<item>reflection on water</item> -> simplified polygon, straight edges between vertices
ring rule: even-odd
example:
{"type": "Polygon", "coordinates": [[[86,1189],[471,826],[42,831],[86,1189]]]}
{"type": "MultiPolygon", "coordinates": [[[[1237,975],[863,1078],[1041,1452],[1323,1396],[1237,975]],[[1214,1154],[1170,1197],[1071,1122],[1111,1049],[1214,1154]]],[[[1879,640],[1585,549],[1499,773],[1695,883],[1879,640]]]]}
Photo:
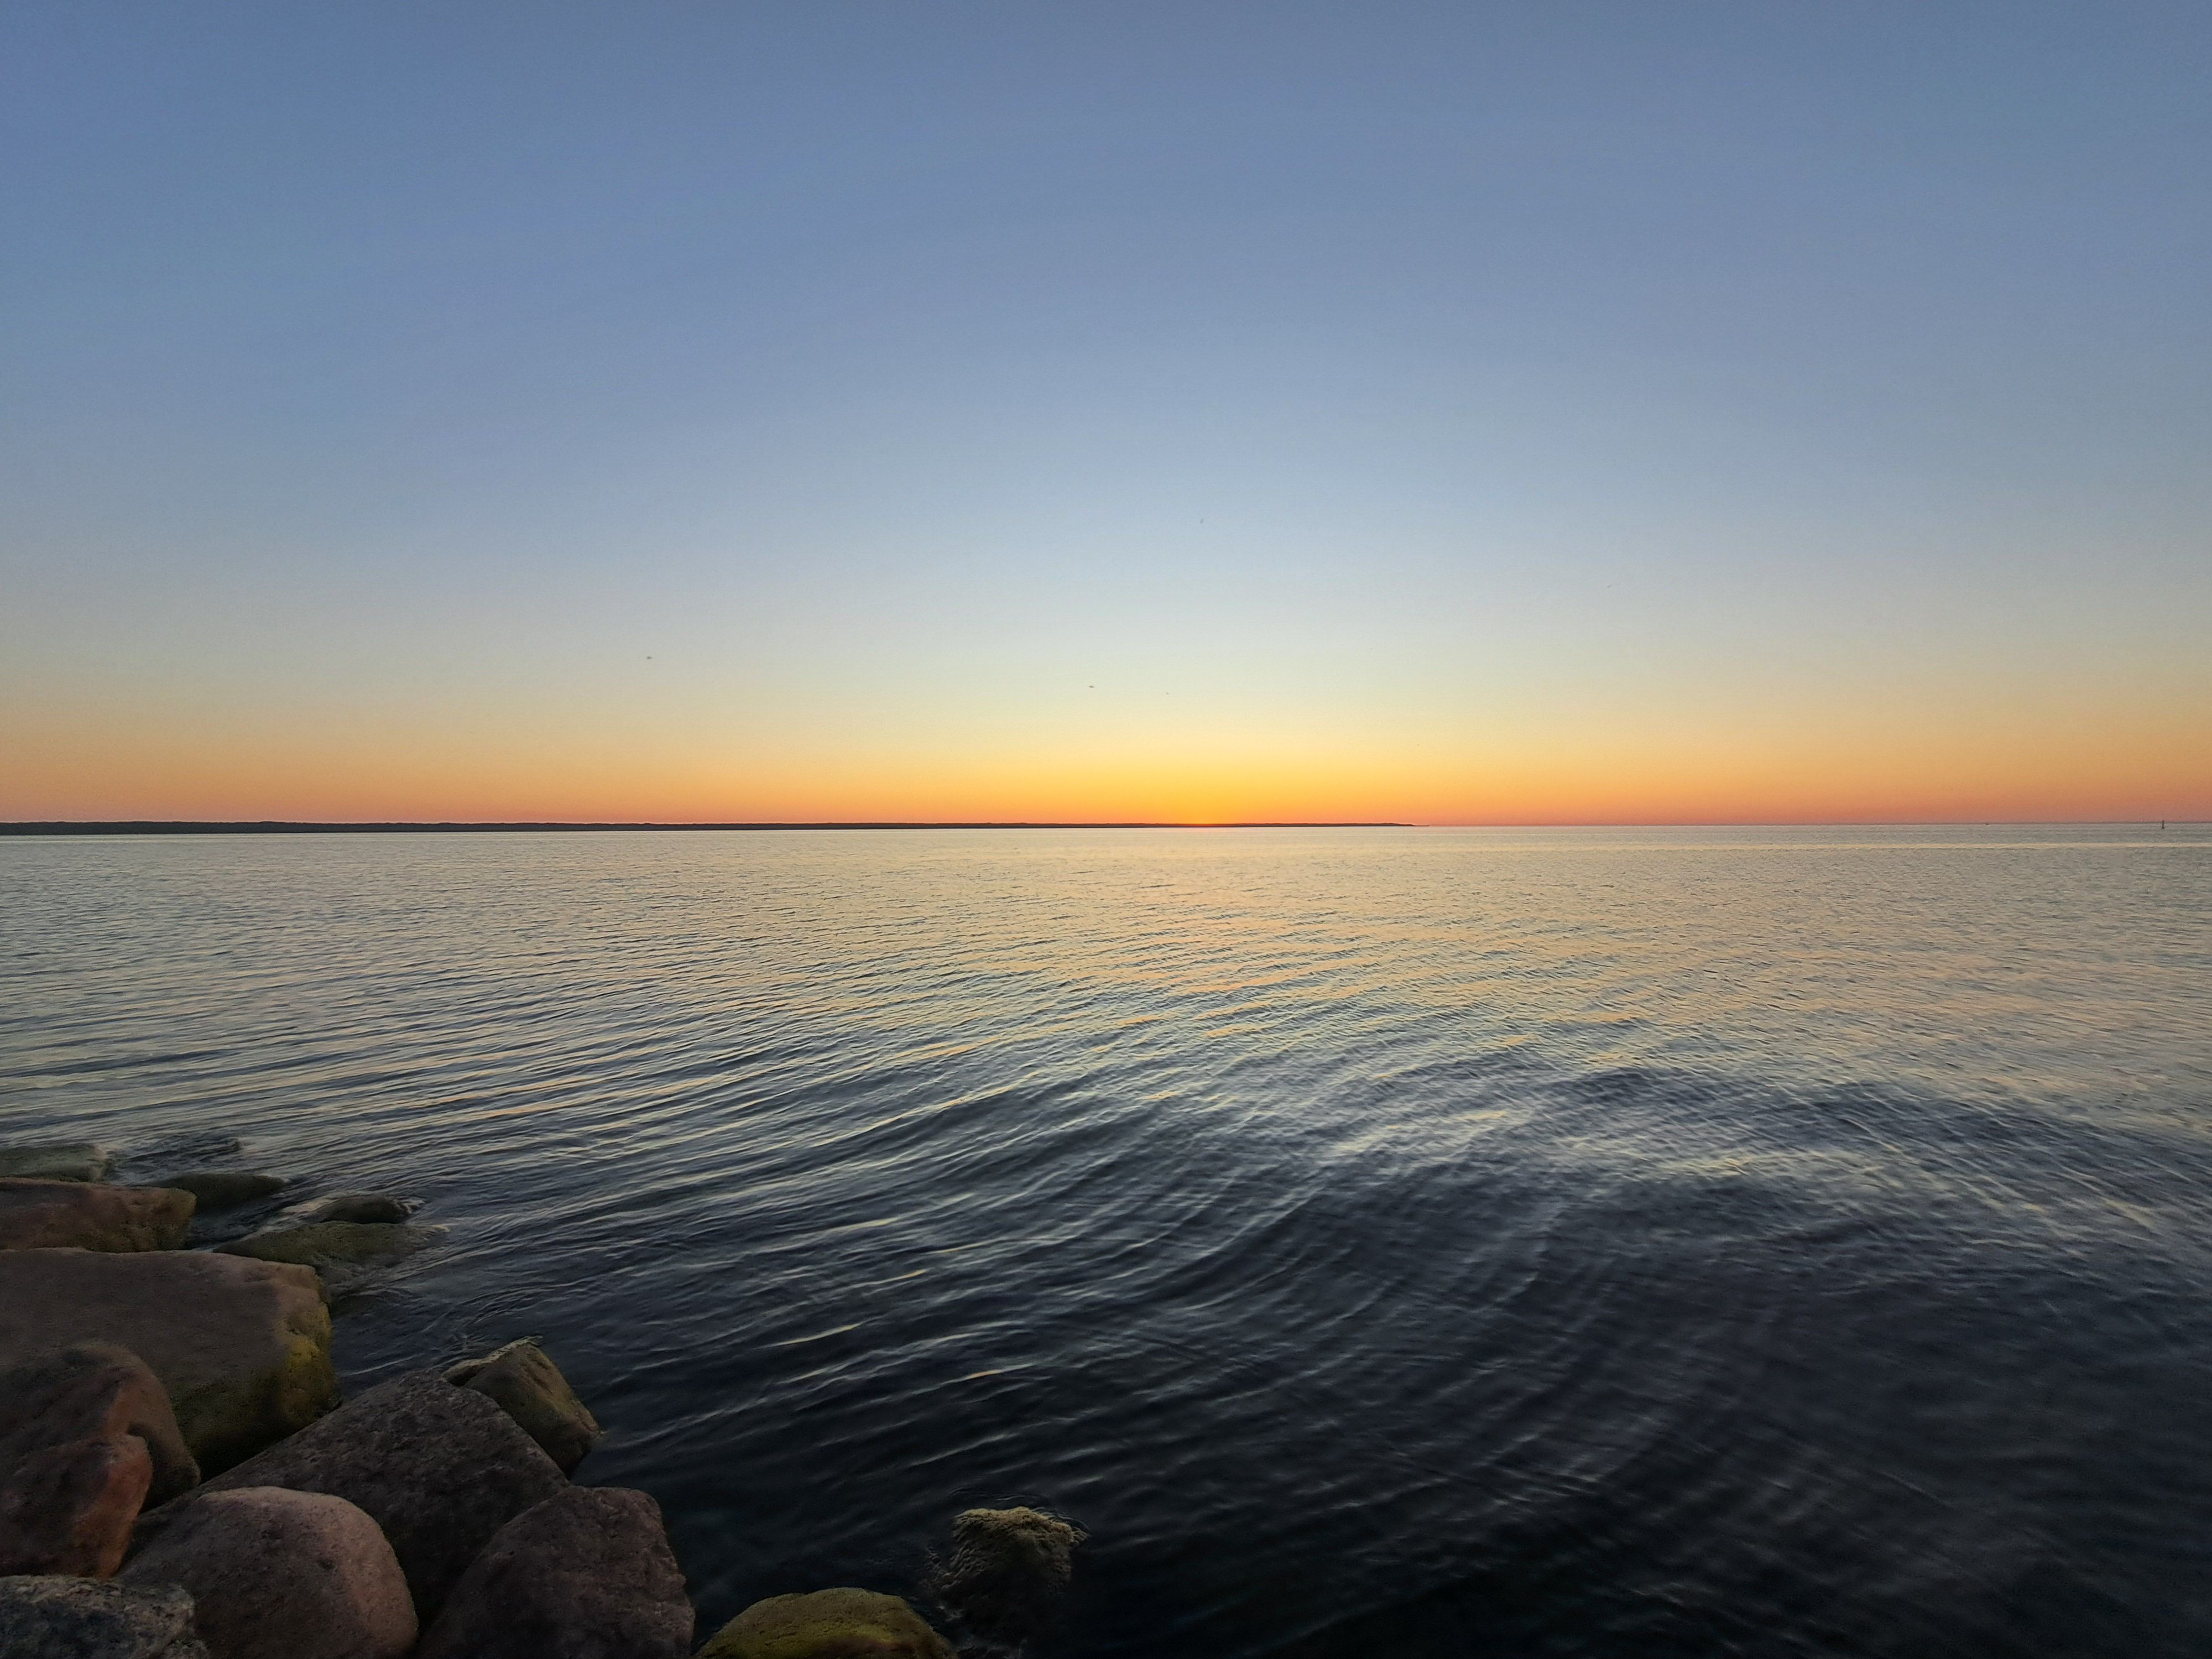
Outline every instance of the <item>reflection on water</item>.
{"type": "Polygon", "coordinates": [[[842,1582],[909,1589],[933,1533],[969,1502],[1033,1500],[1091,1529],[1066,1655],[2200,1653],[2212,1638],[2212,840],[2203,830],[1092,832],[331,837],[0,842],[0,1133],[82,1133],[142,1149],[181,1135],[241,1135],[267,1166],[421,1193],[451,1237],[348,1307],[340,1355],[354,1378],[538,1332],[613,1432],[585,1474],[658,1495],[708,1620],[762,1595],[842,1582]]]}

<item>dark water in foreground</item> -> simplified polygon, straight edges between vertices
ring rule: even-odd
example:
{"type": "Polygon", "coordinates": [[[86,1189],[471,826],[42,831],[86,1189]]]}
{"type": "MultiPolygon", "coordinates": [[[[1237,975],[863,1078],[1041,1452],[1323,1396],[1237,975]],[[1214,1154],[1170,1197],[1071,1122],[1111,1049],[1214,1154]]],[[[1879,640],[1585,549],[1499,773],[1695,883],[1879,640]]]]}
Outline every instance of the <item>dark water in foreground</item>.
{"type": "Polygon", "coordinates": [[[757,1595],[844,1582],[908,1589],[931,1535],[969,1503],[1035,1500],[1090,1528],[1082,1598],[1054,1651],[1067,1656],[2200,1654],[2212,1649],[2212,839],[2203,831],[1089,832],[191,839],[0,842],[0,1135],[87,1134],[142,1151],[181,1135],[240,1135],[261,1165],[422,1194],[450,1240],[343,1306],[339,1348],[351,1381],[538,1332],[614,1431],[583,1473],[659,1498],[709,1628],[757,1595]]]}

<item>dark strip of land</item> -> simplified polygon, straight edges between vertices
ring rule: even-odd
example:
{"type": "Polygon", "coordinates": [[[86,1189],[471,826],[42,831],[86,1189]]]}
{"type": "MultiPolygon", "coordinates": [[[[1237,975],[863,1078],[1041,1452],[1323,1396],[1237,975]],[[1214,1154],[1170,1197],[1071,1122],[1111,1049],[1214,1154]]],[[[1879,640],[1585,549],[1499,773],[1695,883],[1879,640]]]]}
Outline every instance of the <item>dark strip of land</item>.
{"type": "Polygon", "coordinates": [[[852,822],[664,823],[470,822],[146,821],[49,821],[0,823],[0,836],[155,836],[173,835],[462,833],[489,832],[864,830],[1096,830],[1099,829],[1395,828],[1413,826],[1397,823],[1290,821],[1196,824],[1146,822],[852,822]]]}

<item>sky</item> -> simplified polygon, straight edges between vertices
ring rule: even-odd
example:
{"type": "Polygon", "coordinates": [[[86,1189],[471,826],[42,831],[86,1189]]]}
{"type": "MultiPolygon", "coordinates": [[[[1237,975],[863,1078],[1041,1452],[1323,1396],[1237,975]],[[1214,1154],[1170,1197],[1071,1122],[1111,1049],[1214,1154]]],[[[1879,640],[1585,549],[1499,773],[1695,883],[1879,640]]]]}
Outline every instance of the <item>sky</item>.
{"type": "Polygon", "coordinates": [[[0,818],[1349,820],[1574,823],[2212,817],[2212,9],[2199,3],[1164,3],[85,4],[21,0],[0,10],[0,818]]]}

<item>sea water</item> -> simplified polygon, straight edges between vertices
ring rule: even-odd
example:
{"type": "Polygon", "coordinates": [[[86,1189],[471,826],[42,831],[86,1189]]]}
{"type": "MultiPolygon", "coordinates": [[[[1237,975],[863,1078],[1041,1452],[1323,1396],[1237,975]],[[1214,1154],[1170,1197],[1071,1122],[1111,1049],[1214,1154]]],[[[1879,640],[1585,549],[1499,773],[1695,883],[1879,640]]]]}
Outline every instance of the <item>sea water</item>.
{"type": "Polygon", "coordinates": [[[339,1297],[337,1352],[349,1386],[537,1334],[611,1431],[580,1474],[656,1496],[709,1628],[759,1595],[848,1583],[916,1594],[927,1551],[963,1506],[1032,1502],[1091,1533],[1055,1653],[1073,1656],[2200,1654],[2212,1649],[2212,834],[2146,827],[1888,830],[1010,831],[258,836],[0,841],[0,1138],[103,1139],[146,1178],[195,1159],[421,1195],[445,1241],[339,1297]]]}

